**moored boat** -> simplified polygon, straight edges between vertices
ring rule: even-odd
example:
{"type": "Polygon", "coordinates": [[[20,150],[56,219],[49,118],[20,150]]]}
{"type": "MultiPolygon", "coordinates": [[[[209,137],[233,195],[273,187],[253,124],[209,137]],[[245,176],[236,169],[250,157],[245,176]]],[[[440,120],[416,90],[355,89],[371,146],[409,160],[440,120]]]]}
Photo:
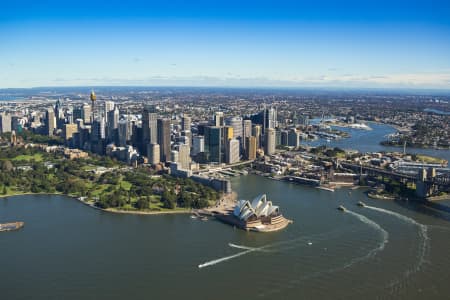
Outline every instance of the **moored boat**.
{"type": "Polygon", "coordinates": [[[0,224],[0,232],[4,231],[8,231],[17,230],[23,227],[24,226],[24,222],[14,222],[10,223],[6,223],[0,224]]]}

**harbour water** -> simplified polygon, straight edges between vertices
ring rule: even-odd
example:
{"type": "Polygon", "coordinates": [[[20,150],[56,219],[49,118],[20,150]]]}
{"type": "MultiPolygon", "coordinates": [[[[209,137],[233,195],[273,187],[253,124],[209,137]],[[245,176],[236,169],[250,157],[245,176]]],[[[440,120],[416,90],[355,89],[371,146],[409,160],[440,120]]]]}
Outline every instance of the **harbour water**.
{"type": "Polygon", "coordinates": [[[0,234],[0,290],[3,299],[380,299],[445,299],[450,293],[448,279],[450,275],[450,230],[449,215],[410,203],[368,199],[362,190],[340,189],[330,192],[256,176],[249,175],[232,178],[232,186],[241,199],[250,199],[259,193],[266,193],[269,199],[281,207],[282,213],[295,222],[282,231],[265,234],[236,230],[225,224],[212,220],[205,222],[186,215],[164,215],[148,216],[113,214],[92,209],[73,199],[61,196],[29,195],[0,199],[0,222],[24,221],[27,225],[22,230],[0,234]],[[335,209],[342,204],[350,211],[344,213],[335,209]],[[362,201],[371,207],[356,207],[357,201],[362,201]]]}
{"type": "MultiPolygon", "coordinates": [[[[338,147],[344,149],[350,149],[357,150],[361,152],[395,151],[400,152],[404,151],[402,147],[390,147],[381,145],[380,142],[386,139],[388,135],[396,132],[396,129],[388,125],[376,123],[371,123],[367,124],[373,129],[371,131],[348,128],[336,127],[336,129],[350,133],[350,138],[345,138],[334,140],[328,142],[323,139],[312,141],[305,143],[311,146],[316,146],[325,145],[329,147],[338,147]]],[[[409,148],[406,148],[407,153],[416,154],[423,154],[442,158],[450,162],[450,150],[436,149],[409,148]]],[[[317,122],[318,118],[313,120],[317,122]]]]}

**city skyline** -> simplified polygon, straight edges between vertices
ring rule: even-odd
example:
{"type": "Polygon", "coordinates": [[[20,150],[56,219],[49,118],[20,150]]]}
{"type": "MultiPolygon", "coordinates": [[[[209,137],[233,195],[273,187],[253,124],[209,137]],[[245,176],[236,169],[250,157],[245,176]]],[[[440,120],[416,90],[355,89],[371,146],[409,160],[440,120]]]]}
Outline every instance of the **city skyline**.
{"type": "Polygon", "coordinates": [[[136,1],[125,4],[112,0],[107,7],[99,1],[62,4],[54,0],[38,5],[31,2],[19,4],[7,3],[0,14],[0,67],[4,71],[0,79],[0,88],[51,86],[115,85],[162,86],[287,87],[380,88],[450,89],[450,22],[446,16],[450,6],[443,1],[428,3],[424,1],[371,2],[362,4],[354,1],[336,4],[331,1],[322,1],[316,4],[288,1],[274,3],[269,1],[239,3],[232,1],[211,4],[203,1],[188,4],[179,2],[164,3],[136,1]]]}

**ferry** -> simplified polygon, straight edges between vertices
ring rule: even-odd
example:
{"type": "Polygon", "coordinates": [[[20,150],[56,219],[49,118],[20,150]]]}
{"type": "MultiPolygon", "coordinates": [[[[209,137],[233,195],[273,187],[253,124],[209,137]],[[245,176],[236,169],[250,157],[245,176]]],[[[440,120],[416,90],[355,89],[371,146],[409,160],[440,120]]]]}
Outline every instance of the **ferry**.
{"type": "Polygon", "coordinates": [[[337,209],[343,212],[346,212],[346,208],[342,205],[340,205],[337,209]]]}
{"type": "Polygon", "coordinates": [[[24,222],[15,222],[11,223],[6,223],[0,224],[0,232],[6,231],[10,231],[17,230],[23,227],[24,226],[24,222]]]}

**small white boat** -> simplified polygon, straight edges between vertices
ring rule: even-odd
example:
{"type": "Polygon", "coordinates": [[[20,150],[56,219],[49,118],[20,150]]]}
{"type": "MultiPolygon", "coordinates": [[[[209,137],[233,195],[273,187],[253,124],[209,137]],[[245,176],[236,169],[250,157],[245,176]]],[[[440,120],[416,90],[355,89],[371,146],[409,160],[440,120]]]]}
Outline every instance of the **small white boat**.
{"type": "Polygon", "coordinates": [[[342,205],[340,205],[337,209],[343,212],[347,211],[346,210],[346,208],[342,205]]]}

